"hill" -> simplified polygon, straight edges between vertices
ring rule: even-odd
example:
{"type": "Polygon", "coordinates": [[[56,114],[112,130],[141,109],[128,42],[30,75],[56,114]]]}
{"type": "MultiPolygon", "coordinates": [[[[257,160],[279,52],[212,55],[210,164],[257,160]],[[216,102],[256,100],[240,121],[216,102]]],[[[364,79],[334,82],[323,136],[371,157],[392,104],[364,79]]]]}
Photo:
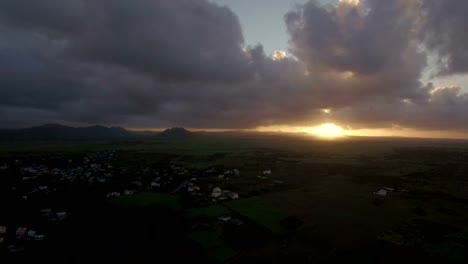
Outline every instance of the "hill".
{"type": "Polygon", "coordinates": [[[194,133],[185,129],[186,128],[169,128],[171,129],[167,129],[160,133],[159,134],[160,137],[169,137],[176,138],[189,137],[194,135],[194,133]]]}

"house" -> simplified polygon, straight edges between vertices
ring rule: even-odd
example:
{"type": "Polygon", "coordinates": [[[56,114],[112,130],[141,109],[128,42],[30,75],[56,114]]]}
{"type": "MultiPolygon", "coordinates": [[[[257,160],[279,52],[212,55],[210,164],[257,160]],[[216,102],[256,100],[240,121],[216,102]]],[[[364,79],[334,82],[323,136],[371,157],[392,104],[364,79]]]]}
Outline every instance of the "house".
{"type": "Polygon", "coordinates": [[[25,227],[19,227],[18,229],[17,227],[16,233],[16,237],[20,239],[25,237],[27,233],[28,229],[25,227]]]}
{"type": "Polygon", "coordinates": [[[215,198],[217,198],[222,195],[222,191],[221,188],[217,187],[215,187],[212,192],[211,196],[215,198]]]}
{"type": "Polygon", "coordinates": [[[200,187],[193,185],[192,185],[187,188],[188,192],[192,192],[200,190],[200,187]]]}
{"type": "Polygon", "coordinates": [[[385,196],[389,195],[388,194],[388,191],[384,189],[380,189],[376,192],[374,192],[374,195],[385,196]]]}
{"type": "Polygon", "coordinates": [[[39,186],[38,189],[40,191],[44,191],[48,190],[48,186],[39,186]]]}
{"type": "Polygon", "coordinates": [[[31,229],[27,231],[27,237],[32,239],[33,238],[34,238],[37,232],[34,230],[31,229]]]}
{"type": "Polygon", "coordinates": [[[40,212],[41,216],[46,217],[50,216],[52,212],[52,209],[51,208],[47,208],[45,209],[41,209],[40,212]]]}
{"type": "Polygon", "coordinates": [[[124,193],[126,195],[130,195],[134,194],[134,191],[132,190],[125,190],[124,193]]]}
{"type": "Polygon", "coordinates": [[[219,219],[219,220],[223,222],[227,222],[231,220],[233,218],[229,216],[222,216],[217,218],[219,219]]]}
{"type": "Polygon", "coordinates": [[[243,220],[242,222],[241,220],[236,218],[233,218],[229,220],[229,223],[234,225],[239,226],[243,224],[243,220]]]}
{"type": "Polygon", "coordinates": [[[111,193],[107,193],[106,197],[109,198],[116,197],[120,197],[120,193],[118,192],[109,192],[111,193]]]}
{"type": "Polygon", "coordinates": [[[239,199],[239,195],[238,194],[234,192],[230,192],[229,194],[228,192],[228,196],[233,200],[239,199]]]}
{"type": "Polygon", "coordinates": [[[37,234],[34,236],[34,240],[37,241],[43,241],[45,237],[46,236],[37,234]]]}
{"type": "Polygon", "coordinates": [[[14,254],[19,253],[23,251],[24,251],[24,247],[23,246],[9,245],[7,248],[9,252],[14,254]]]}
{"type": "Polygon", "coordinates": [[[142,185],[143,185],[141,181],[136,181],[132,183],[138,187],[142,187],[142,185]]]}
{"type": "Polygon", "coordinates": [[[55,214],[57,215],[56,216],[58,221],[62,221],[66,219],[67,217],[67,213],[65,212],[59,212],[55,214]]]}

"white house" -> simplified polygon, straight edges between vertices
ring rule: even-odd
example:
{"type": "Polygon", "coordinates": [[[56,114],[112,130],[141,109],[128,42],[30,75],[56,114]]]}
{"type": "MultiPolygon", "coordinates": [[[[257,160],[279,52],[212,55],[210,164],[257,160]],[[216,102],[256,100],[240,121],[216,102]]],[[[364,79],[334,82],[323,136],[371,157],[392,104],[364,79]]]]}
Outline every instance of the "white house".
{"type": "Polygon", "coordinates": [[[57,219],[58,221],[62,221],[66,219],[67,217],[67,213],[65,212],[58,212],[57,214],[56,212],[57,219]]]}
{"type": "Polygon", "coordinates": [[[215,198],[217,198],[222,195],[222,191],[221,188],[217,187],[215,187],[212,192],[212,195],[211,196],[215,198]]]}
{"type": "Polygon", "coordinates": [[[374,195],[385,196],[387,196],[388,192],[388,191],[384,189],[381,189],[376,192],[374,192],[374,195]]]}

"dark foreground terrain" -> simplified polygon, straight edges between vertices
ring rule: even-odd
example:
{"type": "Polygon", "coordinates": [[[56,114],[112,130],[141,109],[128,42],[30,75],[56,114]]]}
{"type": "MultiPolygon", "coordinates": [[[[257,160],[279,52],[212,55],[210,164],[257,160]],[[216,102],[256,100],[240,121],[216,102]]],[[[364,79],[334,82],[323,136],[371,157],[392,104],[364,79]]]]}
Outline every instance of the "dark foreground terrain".
{"type": "Polygon", "coordinates": [[[206,133],[191,137],[81,141],[24,141],[0,143],[0,262],[77,263],[101,261],[105,263],[162,263],[166,262],[241,263],[290,263],[346,261],[365,263],[466,263],[468,251],[468,141],[376,138],[346,138],[334,140],[318,140],[311,137],[257,134],[206,133]]]}

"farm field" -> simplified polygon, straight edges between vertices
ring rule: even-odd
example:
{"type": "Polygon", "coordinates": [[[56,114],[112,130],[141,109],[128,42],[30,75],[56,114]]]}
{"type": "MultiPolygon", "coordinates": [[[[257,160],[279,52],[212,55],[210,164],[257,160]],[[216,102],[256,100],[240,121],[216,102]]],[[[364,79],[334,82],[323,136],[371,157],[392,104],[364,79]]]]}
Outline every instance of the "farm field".
{"type": "MultiPolygon", "coordinates": [[[[143,256],[165,242],[163,257],[184,253],[188,259],[198,259],[215,263],[242,263],[250,261],[281,262],[294,260],[300,262],[325,262],[345,259],[355,261],[365,258],[370,261],[377,260],[390,263],[402,259],[446,262],[465,262],[468,249],[468,143],[464,141],[384,138],[346,138],[334,140],[319,140],[302,136],[242,134],[238,135],[217,133],[192,138],[125,141],[47,142],[19,142],[17,146],[3,142],[0,153],[1,161],[7,165],[19,159],[29,167],[40,163],[64,172],[88,165],[74,164],[76,160],[89,160],[90,167],[106,175],[105,180],[96,176],[97,185],[81,180],[76,185],[59,183],[49,177],[58,193],[39,198],[24,208],[39,208],[44,202],[48,207],[58,206],[69,213],[68,223],[53,228],[55,233],[85,230],[78,240],[86,240],[90,237],[110,245],[103,250],[103,254],[115,253],[130,256],[138,251],[133,244],[144,245],[143,256]],[[115,230],[122,230],[122,240],[113,240],[115,230]],[[64,167],[56,159],[67,161],[64,167]],[[101,233],[96,225],[106,228],[101,233]],[[219,187],[219,195],[214,192],[219,187]]],[[[8,185],[18,181],[9,181],[7,177],[18,177],[14,170],[2,170],[2,180],[8,185]]],[[[56,243],[64,237],[57,235],[51,243],[56,243]]],[[[71,245],[68,254],[77,254],[71,245]]],[[[97,247],[98,243],[91,243],[90,247],[97,247]]]]}

